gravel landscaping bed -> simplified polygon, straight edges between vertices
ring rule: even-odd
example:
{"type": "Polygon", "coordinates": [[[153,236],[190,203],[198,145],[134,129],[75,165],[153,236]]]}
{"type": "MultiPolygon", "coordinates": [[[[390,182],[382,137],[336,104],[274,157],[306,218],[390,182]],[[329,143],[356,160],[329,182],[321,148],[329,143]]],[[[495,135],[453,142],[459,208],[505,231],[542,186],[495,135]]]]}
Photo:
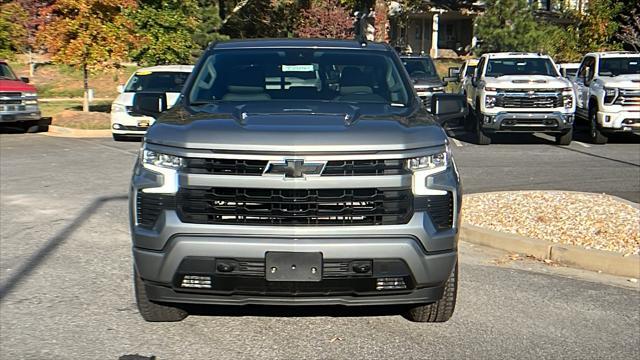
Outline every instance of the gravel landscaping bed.
{"type": "Polygon", "coordinates": [[[640,210],[607,195],[556,191],[522,191],[473,194],[464,197],[462,215],[463,222],[497,231],[512,233],[555,243],[581,246],[588,249],[597,249],[618,252],[628,255],[633,254],[640,254],[640,210]]]}

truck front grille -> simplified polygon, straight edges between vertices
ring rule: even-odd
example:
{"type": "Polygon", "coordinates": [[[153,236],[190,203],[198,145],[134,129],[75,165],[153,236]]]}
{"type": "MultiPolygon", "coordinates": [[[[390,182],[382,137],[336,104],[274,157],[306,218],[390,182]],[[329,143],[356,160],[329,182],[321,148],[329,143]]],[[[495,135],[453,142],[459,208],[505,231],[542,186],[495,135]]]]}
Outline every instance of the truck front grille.
{"type": "Polygon", "coordinates": [[[204,174],[229,175],[249,175],[260,176],[264,171],[268,161],[264,160],[252,160],[230,159],[202,158],[187,158],[184,171],[189,173],[204,174]]]}
{"type": "Polygon", "coordinates": [[[620,90],[618,95],[613,104],[619,105],[626,106],[640,106],[640,90],[620,90]]]}
{"type": "MultiPolygon", "coordinates": [[[[217,158],[187,158],[183,170],[185,173],[220,175],[236,175],[261,176],[268,165],[268,160],[219,159],[217,158]]],[[[373,159],[371,160],[336,160],[328,161],[321,175],[324,176],[364,176],[387,175],[400,175],[408,172],[404,167],[404,161],[400,159],[373,159]]]]}
{"type": "Polygon", "coordinates": [[[398,175],[406,173],[403,160],[396,159],[394,160],[387,160],[382,159],[378,160],[358,160],[336,161],[328,161],[322,173],[323,176],[352,176],[375,175],[398,175]]]}
{"type": "Polygon", "coordinates": [[[178,194],[177,206],[180,219],[187,223],[212,224],[282,225],[383,225],[408,223],[413,211],[413,196],[409,189],[379,189],[375,188],[355,189],[263,189],[237,188],[181,188],[178,194]]]}
{"type": "Polygon", "coordinates": [[[496,107],[511,108],[554,108],[563,106],[563,101],[561,96],[557,95],[551,95],[547,94],[543,95],[539,94],[519,94],[506,93],[504,94],[499,94],[496,100],[496,107]]]}

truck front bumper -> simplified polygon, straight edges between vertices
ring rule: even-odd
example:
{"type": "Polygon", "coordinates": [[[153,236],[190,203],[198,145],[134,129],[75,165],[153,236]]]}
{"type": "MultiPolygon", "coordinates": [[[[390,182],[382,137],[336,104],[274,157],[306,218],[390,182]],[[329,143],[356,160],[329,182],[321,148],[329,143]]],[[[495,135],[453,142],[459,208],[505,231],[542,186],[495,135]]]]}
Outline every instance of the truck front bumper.
{"type": "Polygon", "coordinates": [[[49,123],[45,124],[43,123],[37,125],[50,125],[51,118],[41,118],[41,111],[0,111],[0,123],[13,123],[26,122],[41,121],[46,122],[48,119],[49,123]]]}
{"type": "Polygon", "coordinates": [[[635,107],[632,109],[624,109],[620,111],[598,111],[597,116],[597,121],[601,130],[607,132],[617,132],[640,133],[640,107],[635,107]]]}
{"type": "Polygon", "coordinates": [[[574,113],[550,112],[499,112],[495,114],[483,114],[483,119],[481,119],[481,126],[483,131],[488,133],[505,132],[535,132],[558,133],[566,133],[573,127],[574,117],[574,113]]]}
{"type": "Polygon", "coordinates": [[[416,212],[408,224],[383,226],[348,226],[327,228],[323,233],[302,227],[213,226],[181,223],[175,211],[165,211],[158,221],[160,233],[134,226],[133,256],[136,268],[144,282],[150,299],[159,302],[215,304],[376,305],[423,303],[437,301],[442,295],[442,289],[457,261],[458,228],[437,232],[432,228],[429,216],[423,212],[416,212]],[[321,282],[293,282],[279,283],[266,280],[266,252],[321,253],[323,266],[321,282]],[[213,284],[211,289],[180,288],[184,275],[209,276],[213,284]],[[218,261],[230,261],[240,264],[248,263],[257,272],[247,273],[236,271],[221,273],[217,267],[218,261]],[[401,278],[407,286],[404,290],[376,290],[377,281],[382,278],[401,278]],[[371,265],[371,271],[366,274],[354,274],[350,267],[354,261],[364,261],[371,265]],[[161,250],[151,249],[139,246],[168,237],[161,250]],[[330,272],[340,266],[345,272],[340,273],[330,272]],[[423,241],[428,241],[429,248],[436,249],[430,251],[425,248],[423,241]],[[189,264],[192,259],[197,265],[189,264]]]}

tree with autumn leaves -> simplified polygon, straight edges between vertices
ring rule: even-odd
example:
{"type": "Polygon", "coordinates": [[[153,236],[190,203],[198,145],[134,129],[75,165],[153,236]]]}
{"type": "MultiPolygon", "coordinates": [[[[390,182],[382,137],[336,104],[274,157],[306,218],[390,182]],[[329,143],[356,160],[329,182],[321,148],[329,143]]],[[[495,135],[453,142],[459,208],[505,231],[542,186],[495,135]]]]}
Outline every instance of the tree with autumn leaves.
{"type": "Polygon", "coordinates": [[[120,62],[128,59],[130,48],[137,38],[133,35],[131,22],[124,16],[123,9],[137,7],[135,0],[58,0],[43,9],[41,15],[47,19],[38,32],[38,39],[46,48],[51,55],[54,62],[66,64],[81,70],[83,74],[84,92],[83,111],[89,111],[88,93],[89,89],[89,76],[90,72],[103,70],[115,66],[120,62]]]}

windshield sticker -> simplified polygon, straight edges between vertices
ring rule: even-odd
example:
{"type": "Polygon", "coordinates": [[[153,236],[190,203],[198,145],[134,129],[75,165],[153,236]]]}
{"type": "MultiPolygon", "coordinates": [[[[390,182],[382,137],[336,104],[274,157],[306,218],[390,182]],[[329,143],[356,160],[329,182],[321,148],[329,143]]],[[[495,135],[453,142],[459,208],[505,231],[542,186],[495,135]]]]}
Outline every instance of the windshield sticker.
{"type": "Polygon", "coordinates": [[[526,66],[526,62],[520,62],[516,64],[518,65],[516,66],[526,66]]]}
{"type": "Polygon", "coordinates": [[[629,65],[636,65],[639,63],[636,61],[633,61],[629,62],[629,65]]]}
{"type": "Polygon", "coordinates": [[[152,71],[139,71],[135,73],[137,74],[135,75],[141,76],[148,75],[152,74],[152,71]]]}
{"type": "Polygon", "coordinates": [[[313,63],[308,65],[282,65],[282,72],[312,72],[314,71],[314,67],[313,63]]]}

